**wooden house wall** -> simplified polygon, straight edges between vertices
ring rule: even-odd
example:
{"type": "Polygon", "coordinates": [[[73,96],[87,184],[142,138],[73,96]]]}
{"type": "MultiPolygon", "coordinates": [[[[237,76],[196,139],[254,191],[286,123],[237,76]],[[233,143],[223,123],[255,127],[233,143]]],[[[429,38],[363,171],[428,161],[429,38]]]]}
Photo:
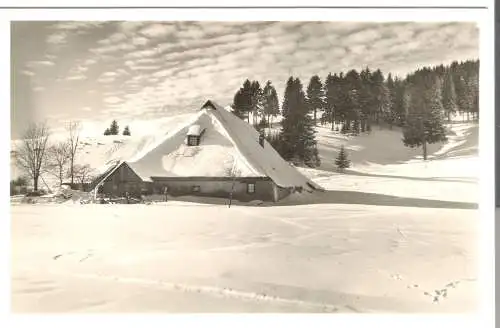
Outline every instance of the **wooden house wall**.
{"type": "Polygon", "coordinates": [[[119,196],[125,196],[127,192],[132,196],[139,197],[145,185],[140,177],[127,165],[123,164],[112,173],[105,181],[99,189],[98,192],[106,195],[119,196]]]}
{"type": "Polygon", "coordinates": [[[213,180],[192,178],[189,179],[163,178],[161,179],[154,179],[154,193],[159,194],[163,193],[165,186],[168,186],[168,194],[174,196],[193,195],[228,198],[232,190],[234,199],[245,201],[255,200],[274,201],[273,181],[269,179],[265,180],[259,179],[246,178],[242,180],[236,179],[237,180],[227,179],[228,180],[214,178],[213,180]],[[255,183],[255,193],[248,193],[247,183],[255,183]],[[199,191],[194,191],[192,187],[199,186],[199,191]]]}

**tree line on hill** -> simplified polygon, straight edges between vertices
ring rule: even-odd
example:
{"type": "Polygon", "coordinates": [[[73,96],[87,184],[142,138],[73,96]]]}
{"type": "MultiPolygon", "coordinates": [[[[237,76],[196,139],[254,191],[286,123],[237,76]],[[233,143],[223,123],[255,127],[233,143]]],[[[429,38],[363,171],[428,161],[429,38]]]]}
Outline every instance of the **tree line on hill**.
{"type": "Polygon", "coordinates": [[[422,147],[424,161],[427,157],[427,144],[446,141],[446,122],[450,122],[453,115],[461,115],[463,119],[478,121],[479,115],[479,60],[459,62],[455,61],[448,65],[425,67],[408,74],[404,78],[396,77],[389,73],[386,78],[380,69],[372,70],[367,67],[359,72],[354,69],[345,72],[329,73],[323,82],[318,75],[312,76],[305,91],[299,78],[292,76],[288,79],[280,109],[277,93],[270,80],[262,89],[258,81],[245,80],[242,86],[235,94],[232,106],[235,114],[253,125],[262,133],[268,128],[265,137],[283,157],[297,165],[316,167],[321,164],[318,155],[315,125],[329,125],[331,129],[347,134],[369,133],[374,125],[391,130],[395,126],[402,128],[404,145],[408,147],[422,147]],[[270,132],[272,118],[282,114],[281,127],[278,133],[270,132]]]}
{"type": "MultiPolygon", "coordinates": [[[[117,121],[115,120],[114,119],[110,125],[110,127],[106,128],[103,134],[106,136],[111,135],[118,135],[119,133],[119,126],[117,121]]],[[[129,126],[126,126],[123,131],[122,135],[126,136],[130,136],[131,134],[129,126]]]]}

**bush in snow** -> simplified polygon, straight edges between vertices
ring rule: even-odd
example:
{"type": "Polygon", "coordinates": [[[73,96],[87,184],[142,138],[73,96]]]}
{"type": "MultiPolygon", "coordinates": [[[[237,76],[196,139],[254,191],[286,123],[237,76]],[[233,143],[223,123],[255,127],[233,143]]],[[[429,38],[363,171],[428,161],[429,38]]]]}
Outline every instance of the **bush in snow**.
{"type": "Polygon", "coordinates": [[[349,168],[351,164],[344,146],[341,146],[340,152],[339,153],[335,161],[335,163],[339,171],[342,172],[347,168],[349,168]]]}
{"type": "Polygon", "coordinates": [[[116,120],[113,120],[109,129],[110,134],[113,135],[118,135],[119,133],[119,128],[118,124],[116,120]]]}
{"type": "Polygon", "coordinates": [[[104,135],[118,135],[119,133],[119,128],[118,124],[116,120],[113,120],[109,128],[108,128],[104,131],[104,135]]]}
{"type": "Polygon", "coordinates": [[[13,195],[20,194],[24,192],[26,192],[26,190],[28,182],[26,178],[22,177],[17,177],[19,178],[10,181],[10,193],[11,197],[13,195]]]}
{"type": "Polygon", "coordinates": [[[125,136],[129,136],[131,135],[130,130],[128,126],[127,125],[124,129],[123,134],[125,136]]]}

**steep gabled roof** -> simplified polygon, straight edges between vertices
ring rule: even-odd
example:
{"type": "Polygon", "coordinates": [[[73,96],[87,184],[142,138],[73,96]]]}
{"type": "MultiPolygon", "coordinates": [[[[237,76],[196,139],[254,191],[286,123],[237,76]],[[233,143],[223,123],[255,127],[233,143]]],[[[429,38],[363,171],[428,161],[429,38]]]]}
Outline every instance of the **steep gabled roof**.
{"type": "Polygon", "coordinates": [[[93,190],[107,180],[116,170],[125,165],[129,167],[138,178],[142,180],[142,177],[139,176],[126,162],[122,161],[118,161],[113,165],[112,165],[103,173],[96,178],[91,182],[89,190],[93,191],[93,190]]]}
{"type": "Polygon", "coordinates": [[[259,143],[259,133],[250,125],[214,102],[209,100],[202,106],[201,110],[176,131],[168,135],[166,139],[155,148],[129,164],[144,180],[148,179],[152,176],[186,177],[193,176],[207,176],[218,177],[227,176],[250,177],[269,177],[279,186],[284,188],[301,187],[308,190],[322,188],[303,175],[294,167],[283,159],[268,142],[264,140],[264,148],[259,143]],[[205,131],[199,146],[185,146],[185,140],[189,130],[193,125],[197,125],[205,131]]]}
{"type": "Polygon", "coordinates": [[[104,181],[119,167],[122,162],[118,161],[108,167],[105,171],[94,179],[89,186],[90,190],[92,190],[99,185],[104,181]]]}

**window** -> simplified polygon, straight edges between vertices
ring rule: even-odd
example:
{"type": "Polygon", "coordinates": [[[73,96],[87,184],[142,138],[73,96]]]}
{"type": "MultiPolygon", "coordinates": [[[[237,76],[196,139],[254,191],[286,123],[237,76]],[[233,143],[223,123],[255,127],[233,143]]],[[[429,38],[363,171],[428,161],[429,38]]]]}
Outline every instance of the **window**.
{"type": "Polygon", "coordinates": [[[200,186],[193,186],[192,189],[193,192],[199,192],[200,190],[200,186]]]}
{"type": "Polygon", "coordinates": [[[199,140],[197,136],[188,136],[188,146],[198,146],[199,142],[199,140]]]}
{"type": "Polygon", "coordinates": [[[248,183],[247,186],[247,193],[255,193],[255,184],[253,183],[248,183]]]}

